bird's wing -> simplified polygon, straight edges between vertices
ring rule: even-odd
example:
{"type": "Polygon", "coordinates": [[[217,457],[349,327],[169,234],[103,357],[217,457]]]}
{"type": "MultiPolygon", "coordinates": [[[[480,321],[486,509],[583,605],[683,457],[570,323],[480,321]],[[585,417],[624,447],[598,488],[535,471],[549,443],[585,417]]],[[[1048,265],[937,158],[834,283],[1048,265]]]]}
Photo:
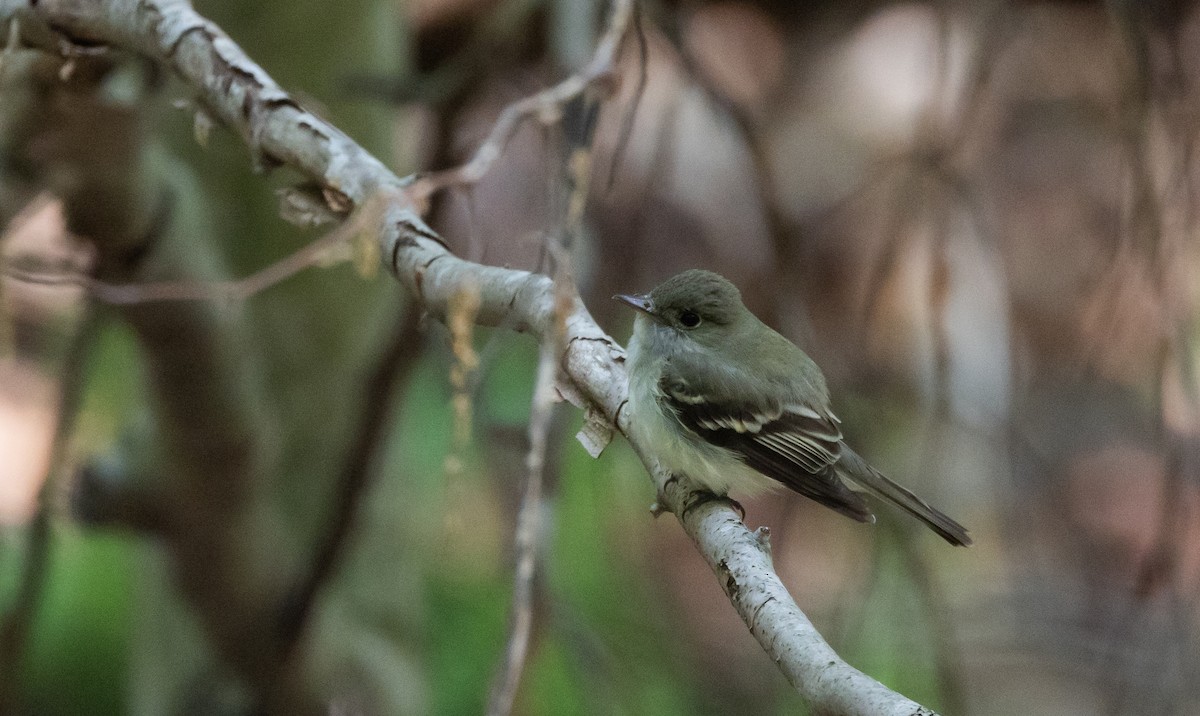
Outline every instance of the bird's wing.
{"type": "Polygon", "coordinates": [[[789,400],[783,396],[735,396],[716,390],[705,392],[695,388],[668,363],[659,382],[659,400],[686,428],[710,443],[730,450],[752,468],[794,490],[859,521],[872,521],[873,517],[863,499],[839,479],[834,468],[842,453],[842,435],[836,417],[824,406],[818,407],[800,399],[789,400]]]}

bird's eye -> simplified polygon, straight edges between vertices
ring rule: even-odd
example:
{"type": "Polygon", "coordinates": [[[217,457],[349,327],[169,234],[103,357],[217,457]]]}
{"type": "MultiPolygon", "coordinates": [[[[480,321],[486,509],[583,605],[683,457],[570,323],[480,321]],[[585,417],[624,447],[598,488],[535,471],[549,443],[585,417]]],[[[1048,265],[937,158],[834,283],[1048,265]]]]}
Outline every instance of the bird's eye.
{"type": "Polygon", "coordinates": [[[682,325],[687,328],[695,328],[701,323],[701,319],[699,315],[693,311],[689,310],[686,310],[680,313],[679,320],[682,325]]]}

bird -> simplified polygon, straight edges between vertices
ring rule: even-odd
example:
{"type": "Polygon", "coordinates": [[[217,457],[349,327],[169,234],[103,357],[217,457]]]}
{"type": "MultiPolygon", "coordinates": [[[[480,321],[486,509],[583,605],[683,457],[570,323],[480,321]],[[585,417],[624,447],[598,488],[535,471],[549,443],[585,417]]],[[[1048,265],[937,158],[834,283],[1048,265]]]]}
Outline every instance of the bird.
{"type": "Polygon", "coordinates": [[[714,495],[727,497],[731,489],[744,496],[783,486],[861,523],[876,520],[862,493],[868,493],[907,512],[954,546],[969,546],[972,542],[967,529],[870,465],[844,442],[840,419],[834,414],[826,381],[820,368],[803,350],[762,322],[744,304],[737,286],[717,273],[693,268],[669,278],[647,294],[619,294],[613,297],[637,311],[627,355],[629,432],[638,444],[650,447],[669,472],[685,474],[714,495]]]}

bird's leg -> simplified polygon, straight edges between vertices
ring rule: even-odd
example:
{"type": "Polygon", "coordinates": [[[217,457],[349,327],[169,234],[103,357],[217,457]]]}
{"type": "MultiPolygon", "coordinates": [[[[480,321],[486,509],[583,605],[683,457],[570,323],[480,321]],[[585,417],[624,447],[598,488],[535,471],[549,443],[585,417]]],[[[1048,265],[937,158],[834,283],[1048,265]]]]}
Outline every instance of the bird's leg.
{"type": "Polygon", "coordinates": [[[667,488],[674,482],[678,481],[677,475],[671,474],[658,491],[657,490],[656,501],[651,505],[650,510],[653,517],[656,518],[668,510],[667,506],[666,494],[667,488]]]}
{"type": "Polygon", "coordinates": [[[726,502],[740,514],[740,518],[743,522],[745,518],[745,510],[741,504],[736,500],[726,495],[718,495],[709,491],[705,490],[694,493],[695,497],[683,510],[683,516],[695,508],[706,503],[717,501],[726,502]]]}
{"type": "Polygon", "coordinates": [[[724,499],[730,503],[732,507],[736,509],[740,516],[741,521],[745,522],[746,512],[742,504],[737,500],[725,495],[724,499]]]}
{"type": "MultiPolygon", "coordinates": [[[[694,499],[683,508],[681,518],[694,508],[705,503],[715,501],[722,501],[726,502],[739,513],[740,518],[744,523],[746,512],[741,503],[725,494],[719,495],[707,490],[702,490],[694,493],[694,499]]],[[[671,484],[678,482],[678,477],[672,474],[658,491],[657,498],[650,508],[652,516],[657,517],[667,510],[667,504],[666,493],[671,484]]]]}

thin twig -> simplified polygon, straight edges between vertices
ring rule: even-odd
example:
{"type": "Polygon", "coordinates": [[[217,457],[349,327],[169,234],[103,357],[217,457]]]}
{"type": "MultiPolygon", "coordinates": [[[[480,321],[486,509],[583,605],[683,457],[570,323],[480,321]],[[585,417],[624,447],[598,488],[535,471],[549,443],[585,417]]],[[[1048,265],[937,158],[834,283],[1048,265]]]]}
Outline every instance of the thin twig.
{"type": "Polygon", "coordinates": [[[510,614],[510,633],[504,658],[490,696],[486,713],[490,716],[506,716],[511,713],[526,661],[534,616],[533,602],[539,540],[541,533],[543,504],[542,485],[550,421],[553,412],[558,350],[556,339],[544,340],[540,352],[528,432],[530,444],[526,459],[526,476],[518,517],[514,544],[516,555],[512,604],[510,614]]]}
{"type": "MultiPolygon", "coordinates": [[[[507,716],[511,713],[528,653],[534,614],[534,593],[539,541],[542,530],[543,495],[542,490],[548,440],[554,408],[557,401],[558,361],[565,347],[567,319],[573,308],[575,292],[567,248],[580,234],[589,185],[595,122],[586,122],[582,133],[566,151],[567,196],[562,232],[552,232],[545,242],[554,274],[554,323],[541,342],[528,431],[530,445],[526,460],[527,475],[518,516],[515,541],[516,561],[510,635],[504,660],[490,697],[487,712],[488,716],[507,716]]],[[[586,100],[582,112],[594,115],[599,101],[593,97],[586,100]]]]}
{"type": "Polygon", "coordinates": [[[588,89],[611,81],[620,47],[635,9],[632,0],[617,0],[614,4],[610,20],[589,63],[579,72],[569,76],[556,85],[511,104],[502,111],[487,137],[467,162],[457,167],[428,173],[420,177],[408,187],[407,193],[418,206],[425,206],[431,195],[445,188],[476,183],[487,174],[522,124],[534,116],[547,125],[557,123],[568,103],[583,95],[588,89]]]}
{"type": "Polygon", "coordinates": [[[635,38],[638,55],[637,65],[638,69],[637,81],[632,93],[632,99],[629,107],[624,115],[608,168],[608,175],[605,191],[611,191],[614,185],[620,164],[629,145],[636,118],[648,81],[648,45],[642,18],[643,9],[638,5],[634,9],[632,30],[635,38]]]}
{"type": "Polygon", "coordinates": [[[281,259],[243,278],[211,282],[188,280],[117,284],[100,280],[79,271],[48,272],[25,269],[9,263],[0,268],[0,275],[28,284],[48,286],[77,286],[85,289],[91,298],[108,305],[128,305],[164,302],[206,301],[213,300],[244,301],[311,267],[324,263],[336,247],[349,243],[358,233],[377,225],[383,199],[377,199],[373,207],[370,202],[351,217],[323,236],[281,259]]]}

